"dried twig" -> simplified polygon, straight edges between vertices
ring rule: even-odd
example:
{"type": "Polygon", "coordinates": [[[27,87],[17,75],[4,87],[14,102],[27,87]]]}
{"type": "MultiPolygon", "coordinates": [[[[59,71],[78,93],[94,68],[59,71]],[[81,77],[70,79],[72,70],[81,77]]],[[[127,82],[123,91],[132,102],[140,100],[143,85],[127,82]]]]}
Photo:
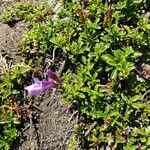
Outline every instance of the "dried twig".
{"type": "Polygon", "coordinates": [[[89,128],[85,133],[85,137],[86,136],[93,130],[91,129],[95,129],[94,128],[97,124],[96,120],[95,122],[93,122],[89,128]]]}
{"type": "Polygon", "coordinates": [[[39,107],[34,104],[32,104],[32,107],[41,112],[42,112],[44,111],[39,108],[39,107]]]}
{"type": "Polygon", "coordinates": [[[70,117],[68,120],[69,122],[70,123],[73,118],[78,112],[79,111],[75,111],[70,117]]]}
{"type": "Polygon", "coordinates": [[[8,71],[10,70],[10,66],[12,66],[8,64],[6,58],[2,56],[1,52],[0,55],[0,74],[7,70],[8,71]]]}
{"type": "Polygon", "coordinates": [[[52,63],[54,63],[55,59],[56,48],[54,48],[53,51],[52,63]]]}
{"type": "Polygon", "coordinates": [[[30,141],[32,141],[33,130],[33,126],[32,117],[29,117],[30,121],[30,131],[29,129],[30,133],[30,141]]]}
{"type": "Polygon", "coordinates": [[[23,132],[30,127],[30,124],[29,124],[22,130],[23,132]]]}
{"type": "Polygon", "coordinates": [[[140,100],[143,101],[144,101],[146,96],[149,94],[150,94],[150,90],[149,90],[145,92],[142,96],[140,100]]]}
{"type": "Polygon", "coordinates": [[[64,60],[61,64],[61,66],[58,72],[60,78],[60,76],[61,76],[64,69],[65,68],[66,60],[64,60]]]}

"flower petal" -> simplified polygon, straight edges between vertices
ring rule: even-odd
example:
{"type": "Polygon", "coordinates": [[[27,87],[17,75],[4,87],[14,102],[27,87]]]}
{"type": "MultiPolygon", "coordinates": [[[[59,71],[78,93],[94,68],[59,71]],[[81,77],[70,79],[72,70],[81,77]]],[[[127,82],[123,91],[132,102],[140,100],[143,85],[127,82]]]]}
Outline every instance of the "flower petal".
{"type": "Polygon", "coordinates": [[[37,78],[33,78],[34,83],[39,84],[41,84],[41,81],[37,78]]]}
{"type": "Polygon", "coordinates": [[[41,81],[37,78],[34,78],[34,84],[31,85],[24,88],[28,91],[28,95],[31,96],[37,96],[43,92],[44,91],[54,88],[58,88],[58,84],[52,81],[47,81],[45,80],[41,81]]]}
{"type": "Polygon", "coordinates": [[[48,81],[42,80],[44,81],[40,81],[42,82],[42,86],[43,90],[49,90],[47,89],[57,88],[58,86],[58,84],[57,84],[52,81],[48,81]]]}
{"type": "Polygon", "coordinates": [[[57,73],[55,73],[52,71],[48,69],[46,71],[47,76],[59,83],[60,83],[60,80],[56,74],[57,73]]]}
{"type": "Polygon", "coordinates": [[[40,83],[37,84],[35,83],[31,85],[24,88],[28,91],[28,95],[31,96],[36,96],[40,94],[42,92],[43,92],[42,84],[41,83],[39,84],[40,83]]]}

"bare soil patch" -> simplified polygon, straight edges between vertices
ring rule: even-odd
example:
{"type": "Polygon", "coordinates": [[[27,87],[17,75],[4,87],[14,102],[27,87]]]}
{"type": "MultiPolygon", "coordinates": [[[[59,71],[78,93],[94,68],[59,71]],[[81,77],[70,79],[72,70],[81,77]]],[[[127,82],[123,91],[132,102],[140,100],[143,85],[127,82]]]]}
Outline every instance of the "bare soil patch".
{"type": "MultiPolygon", "coordinates": [[[[34,104],[39,107],[38,108],[35,115],[34,111],[34,120],[33,118],[27,125],[27,129],[23,133],[23,137],[25,137],[26,138],[23,143],[19,148],[21,150],[29,150],[27,149],[36,150],[66,150],[69,142],[70,137],[74,131],[74,126],[77,122],[77,118],[70,121],[71,114],[68,109],[62,102],[59,93],[57,93],[52,97],[47,93],[40,104],[34,104]]],[[[34,103],[39,103],[39,99],[36,99],[34,103]]]]}
{"type": "Polygon", "coordinates": [[[21,61],[22,57],[21,59],[19,52],[20,53],[18,50],[18,46],[17,46],[19,41],[22,36],[22,35],[25,30],[25,25],[21,22],[17,23],[15,27],[13,28],[9,26],[8,25],[1,22],[0,23],[0,36],[1,34],[0,39],[0,52],[3,56],[4,57],[10,62],[8,63],[14,62],[12,63],[17,63],[21,61]]]}

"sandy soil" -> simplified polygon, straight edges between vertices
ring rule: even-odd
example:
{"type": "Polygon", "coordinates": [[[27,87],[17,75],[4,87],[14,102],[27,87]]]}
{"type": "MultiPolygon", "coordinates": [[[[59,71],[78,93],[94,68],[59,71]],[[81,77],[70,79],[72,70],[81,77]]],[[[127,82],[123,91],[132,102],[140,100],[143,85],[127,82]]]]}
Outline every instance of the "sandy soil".
{"type": "Polygon", "coordinates": [[[38,98],[34,100],[35,105],[39,108],[34,112],[33,113],[34,119],[30,120],[30,122],[26,123],[26,127],[21,131],[24,131],[22,136],[23,138],[23,142],[21,146],[20,145],[19,150],[66,150],[69,142],[70,137],[74,131],[74,126],[77,122],[77,118],[72,120],[70,120],[71,114],[68,109],[62,102],[60,98],[59,93],[55,93],[54,95],[48,92],[44,98],[42,98],[42,102],[40,97],[38,100],[38,98]]]}

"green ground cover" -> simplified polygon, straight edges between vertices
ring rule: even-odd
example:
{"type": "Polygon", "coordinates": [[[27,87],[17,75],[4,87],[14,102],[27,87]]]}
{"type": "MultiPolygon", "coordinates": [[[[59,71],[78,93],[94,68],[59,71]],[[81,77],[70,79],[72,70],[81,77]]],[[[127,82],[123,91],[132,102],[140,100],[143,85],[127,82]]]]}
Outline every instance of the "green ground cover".
{"type": "MultiPolygon", "coordinates": [[[[150,115],[150,101],[146,94],[142,95],[150,89],[148,73],[150,61],[150,24],[149,20],[146,16],[150,5],[148,1],[134,0],[111,1],[111,3],[99,0],[61,0],[62,4],[55,20],[51,17],[53,13],[48,3],[38,7],[31,5],[22,4],[13,9],[11,9],[2,15],[3,21],[11,23],[17,19],[22,20],[29,24],[30,30],[24,36],[19,45],[23,56],[26,60],[27,64],[30,66],[35,62],[41,65],[45,60],[47,53],[52,54],[54,49],[66,53],[68,65],[67,71],[63,73],[62,81],[63,85],[62,90],[63,99],[70,105],[76,105],[76,110],[85,118],[78,125],[76,134],[72,141],[76,147],[76,139],[82,139],[82,145],[86,146],[89,148],[105,149],[109,147],[116,149],[132,150],[139,149],[145,150],[149,149],[150,141],[150,128],[149,123],[150,115]],[[136,76],[143,78],[142,83],[136,76]]],[[[20,77],[24,74],[24,68],[23,71],[12,71],[11,79],[7,80],[5,74],[1,78],[2,82],[0,83],[1,91],[1,107],[4,107],[7,99],[18,93],[13,85],[19,82],[20,77]],[[8,86],[8,91],[3,92],[4,86],[8,86]]],[[[9,124],[5,122],[0,124],[4,129],[1,133],[2,141],[5,137],[5,142],[9,143],[9,139],[13,140],[17,135],[18,132],[14,126],[15,122],[11,109],[7,109],[10,116],[11,121],[9,124]],[[10,136],[9,132],[13,132],[14,137],[10,136]]],[[[69,146],[71,150],[74,146],[69,146]]]]}

